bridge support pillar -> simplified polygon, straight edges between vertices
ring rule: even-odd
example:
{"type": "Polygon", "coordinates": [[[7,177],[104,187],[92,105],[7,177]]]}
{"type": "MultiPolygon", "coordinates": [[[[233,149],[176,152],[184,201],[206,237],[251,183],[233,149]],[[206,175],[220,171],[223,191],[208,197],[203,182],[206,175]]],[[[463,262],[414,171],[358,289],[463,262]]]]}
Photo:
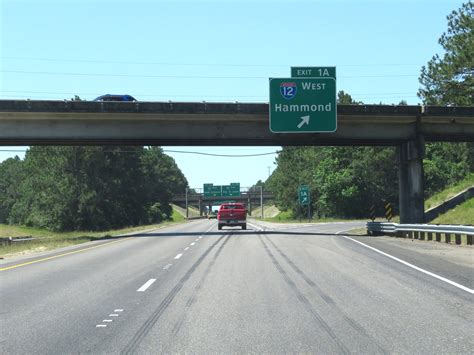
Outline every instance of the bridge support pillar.
{"type": "Polygon", "coordinates": [[[415,140],[411,140],[404,143],[399,147],[399,201],[400,223],[424,223],[424,176],[423,167],[424,145],[424,140],[421,135],[415,140]]]}
{"type": "Polygon", "coordinates": [[[203,198],[199,197],[198,205],[199,209],[199,215],[202,216],[203,214],[202,203],[202,199],[203,198]]]}

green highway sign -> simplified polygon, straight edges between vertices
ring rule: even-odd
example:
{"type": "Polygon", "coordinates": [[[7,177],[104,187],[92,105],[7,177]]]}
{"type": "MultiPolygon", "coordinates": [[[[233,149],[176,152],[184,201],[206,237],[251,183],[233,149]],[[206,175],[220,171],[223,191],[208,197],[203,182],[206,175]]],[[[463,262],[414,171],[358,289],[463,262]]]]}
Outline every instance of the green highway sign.
{"type": "Polygon", "coordinates": [[[230,195],[228,196],[240,196],[240,183],[231,183],[230,186],[230,195]]]}
{"type": "Polygon", "coordinates": [[[204,197],[215,197],[240,196],[240,183],[232,183],[229,185],[222,185],[204,184],[203,187],[203,193],[204,197]]]}
{"type": "Polygon", "coordinates": [[[309,205],[310,203],[310,194],[309,187],[305,185],[301,185],[298,190],[299,202],[300,205],[309,205]]]}
{"type": "Polygon", "coordinates": [[[223,185],[222,188],[222,196],[240,196],[240,183],[232,183],[229,185],[223,185]]]}
{"type": "Polygon", "coordinates": [[[270,124],[270,130],[274,133],[302,133],[325,132],[335,132],[337,127],[336,78],[270,78],[269,84],[270,92],[269,118],[270,124]]]}
{"type": "Polygon", "coordinates": [[[291,67],[291,77],[307,77],[305,78],[312,77],[319,77],[332,78],[336,79],[336,67],[291,67]]]}
{"type": "Polygon", "coordinates": [[[211,183],[206,183],[208,184],[203,184],[203,191],[204,195],[206,195],[210,194],[210,190],[212,189],[213,184],[211,183]]]}

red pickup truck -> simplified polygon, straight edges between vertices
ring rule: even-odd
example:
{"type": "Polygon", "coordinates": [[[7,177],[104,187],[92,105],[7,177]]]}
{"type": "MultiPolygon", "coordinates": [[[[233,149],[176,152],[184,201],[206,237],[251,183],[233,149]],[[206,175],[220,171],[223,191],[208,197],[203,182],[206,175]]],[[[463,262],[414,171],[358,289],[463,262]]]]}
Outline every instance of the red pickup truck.
{"type": "Polygon", "coordinates": [[[218,221],[218,229],[221,230],[223,226],[241,226],[242,230],[246,230],[246,215],[247,213],[245,205],[241,203],[225,203],[220,206],[217,217],[218,221]]]}

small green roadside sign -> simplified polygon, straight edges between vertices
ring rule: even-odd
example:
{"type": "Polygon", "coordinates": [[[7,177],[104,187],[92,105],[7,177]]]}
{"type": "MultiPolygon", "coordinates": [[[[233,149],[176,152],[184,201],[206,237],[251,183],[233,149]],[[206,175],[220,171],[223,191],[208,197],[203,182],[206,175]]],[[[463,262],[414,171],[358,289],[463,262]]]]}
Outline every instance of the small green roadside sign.
{"type": "Polygon", "coordinates": [[[310,203],[310,195],[309,186],[305,185],[301,185],[298,190],[299,202],[300,205],[309,205],[310,203]]]}
{"type": "Polygon", "coordinates": [[[335,78],[270,78],[269,82],[270,94],[269,116],[270,126],[270,130],[275,133],[293,133],[334,132],[337,128],[337,119],[336,82],[335,78]]]}

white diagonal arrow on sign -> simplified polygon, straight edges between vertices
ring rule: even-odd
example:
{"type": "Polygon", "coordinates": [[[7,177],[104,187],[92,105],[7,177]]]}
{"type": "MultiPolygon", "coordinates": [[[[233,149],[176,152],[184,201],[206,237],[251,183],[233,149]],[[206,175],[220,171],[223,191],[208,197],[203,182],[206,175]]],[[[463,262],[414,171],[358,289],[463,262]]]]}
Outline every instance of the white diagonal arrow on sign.
{"type": "Polygon", "coordinates": [[[309,124],[310,116],[308,115],[301,117],[302,121],[299,123],[297,127],[300,129],[304,124],[309,124]]]}

